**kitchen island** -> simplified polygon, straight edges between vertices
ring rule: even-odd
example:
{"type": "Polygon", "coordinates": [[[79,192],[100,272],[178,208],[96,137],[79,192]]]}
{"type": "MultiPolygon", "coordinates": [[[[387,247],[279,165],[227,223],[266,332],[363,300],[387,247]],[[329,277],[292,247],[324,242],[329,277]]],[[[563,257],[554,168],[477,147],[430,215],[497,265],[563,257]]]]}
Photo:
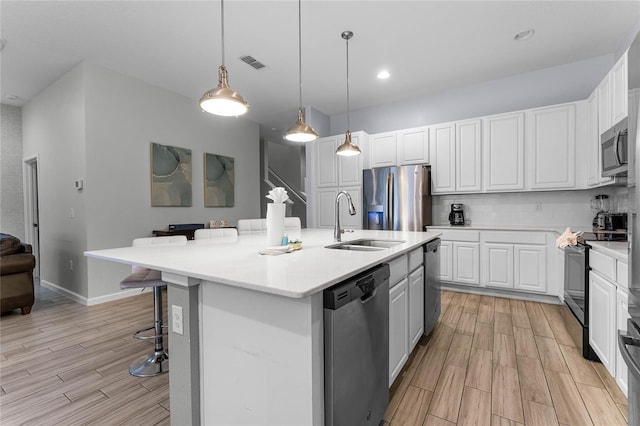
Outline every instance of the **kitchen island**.
{"type": "Polygon", "coordinates": [[[170,403],[172,424],[228,425],[233,424],[324,425],[323,310],[322,291],[359,273],[400,256],[438,237],[439,233],[429,232],[360,231],[343,235],[343,241],[364,238],[403,241],[393,247],[362,251],[329,249],[333,239],[331,230],[301,230],[302,250],[277,256],[261,255],[257,252],[266,246],[266,234],[240,235],[236,241],[196,240],[181,246],[161,247],[128,247],[85,252],[90,257],[160,270],[164,281],[168,283],[170,374],[170,403]],[[183,321],[175,325],[175,312],[181,308],[183,321]]]}

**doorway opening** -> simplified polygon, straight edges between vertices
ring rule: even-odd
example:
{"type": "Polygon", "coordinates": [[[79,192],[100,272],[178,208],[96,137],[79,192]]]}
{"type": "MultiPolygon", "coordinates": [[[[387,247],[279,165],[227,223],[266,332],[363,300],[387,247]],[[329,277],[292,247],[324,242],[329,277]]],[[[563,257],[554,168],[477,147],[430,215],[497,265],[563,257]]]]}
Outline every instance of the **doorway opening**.
{"type": "Polygon", "coordinates": [[[24,198],[25,208],[24,212],[25,216],[25,239],[27,243],[32,245],[33,251],[33,255],[35,256],[36,264],[34,271],[34,279],[39,280],[40,276],[39,229],[38,176],[38,158],[34,157],[24,160],[23,168],[24,174],[24,188],[25,196],[24,198]]]}

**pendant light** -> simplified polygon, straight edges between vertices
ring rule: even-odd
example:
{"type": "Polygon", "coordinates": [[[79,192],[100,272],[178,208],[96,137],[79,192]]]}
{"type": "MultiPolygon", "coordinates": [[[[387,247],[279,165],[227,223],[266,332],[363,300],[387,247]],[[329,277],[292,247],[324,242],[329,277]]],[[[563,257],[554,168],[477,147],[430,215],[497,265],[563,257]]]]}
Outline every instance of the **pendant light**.
{"type": "Polygon", "coordinates": [[[285,139],[294,142],[308,142],[317,139],[319,136],[312,127],[308,126],[304,121],[304,113],[302,105],[302,61],[301,56],[302,52],[301,45],[301,0],[298,0],[299,18],[299,35],[298,39],[299,55],[299,101],[298,118],[296,124],[290,127],[285,135],[285,139]]]}
{"type": "Polygon", "coordinates": [[[347,129],[345,135],[345,142],[338,147],[335,154],[342,156],[355,156],[361,154],[360,148],[352,143],[351,133],[349,129],[350,125],[350,121],[349,88],[349,41],[353,36],[353,32],[349,31],[344,31],[341,36],[346,42],[346,60],[347,80],[346,78],[347,86],[347,129]]]}
{"type": "Polygon", "coordinates": [[[221,27],[222,63],[218,69],[219,83],[217,87],[206,92],[204,94],[200,100],[200,106],[202,110],[215,115],[224,116],[239,116],[245,114],[249,108],[249,104],[243,99],[241,95],[228,86],[228,75],[225,64],[224,24],[224,0],[221,0],[221,27]]]}

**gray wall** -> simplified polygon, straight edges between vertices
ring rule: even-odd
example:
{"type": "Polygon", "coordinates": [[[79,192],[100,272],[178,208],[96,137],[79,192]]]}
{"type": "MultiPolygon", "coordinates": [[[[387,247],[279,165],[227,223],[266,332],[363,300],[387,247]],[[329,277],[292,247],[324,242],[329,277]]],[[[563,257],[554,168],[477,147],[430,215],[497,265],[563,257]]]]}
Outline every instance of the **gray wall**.
{"type": "Polygon", "coordinates": [[[20,107],[11,106],[2,104],[0,108],[0,127],[1,131],[0,142],[0,232],[11,234],[24,241],[25,230],[24,215],[23,174],[22,165],[23,154],[22,141],[22,111],[20,107]]]}
{"type": "MultiPolygon", "coordinates": [[[[362,130],[370,134],[464,119],[585,99],[592,92],[614,63],[614,55],[607,55],[586,60],[540,70],[460,88],[453,89],[422,98],[352,111],[350,115],[351,131],[362,130]]],[[[346,113],[330,117],[330,135],[342,134],[346,129],[346,113]]]]}
{"type": "Polygon", "coordinates": [[[129,246],[133,238],[151,236],[154,229],[165,229],[169,223],[207,223],[211,219],[227,219],[232,225],[241,217],[259,217],[259,145],[257,124],[245,119],[220,118],[200,112],[196,101],[100,67],[84,63],[77,67],[26,105],[23,114],[24,127],[25,155],[39,153],[42,208],[41,207],[42,279],[74,293],[92,303],[118,296],[118,283],[131,269],[125,266],[83,257],[84,250],[129,246]],[[192,149],[192,207],[150,207],[150,145],[151,141],[192,149]],[[235,206],[231,208],[204,208],[203,203],[203,156],[205,152],[235,157],[235,206]],[[84,189],[78,192],[72,185],[76,179],[84,179],[84,189]],[[74,260],[75,271],[68,271],[68,260],[74,260]],[[73,206],[76,217],[71,220],[69,212],[73,206]]]}

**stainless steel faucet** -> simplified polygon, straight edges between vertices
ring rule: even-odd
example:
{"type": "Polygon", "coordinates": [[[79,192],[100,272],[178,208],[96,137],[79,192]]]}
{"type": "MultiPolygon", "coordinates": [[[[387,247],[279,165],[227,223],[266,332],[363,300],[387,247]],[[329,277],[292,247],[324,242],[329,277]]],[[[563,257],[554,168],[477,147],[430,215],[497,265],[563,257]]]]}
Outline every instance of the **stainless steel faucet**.
{"type": "Polygon", "coordinates": [[[340,220],[339,218],[340,214],[339,203],[340,197],[344,195],[347,199],[349,204],[349,214],[353,216],[356,214],[356,211],[350,195],[347,191],[340,191],[337,195],[335,201],[335,216],[334,237],[334,241],[341,242],[341,237],[340,220]]]}

